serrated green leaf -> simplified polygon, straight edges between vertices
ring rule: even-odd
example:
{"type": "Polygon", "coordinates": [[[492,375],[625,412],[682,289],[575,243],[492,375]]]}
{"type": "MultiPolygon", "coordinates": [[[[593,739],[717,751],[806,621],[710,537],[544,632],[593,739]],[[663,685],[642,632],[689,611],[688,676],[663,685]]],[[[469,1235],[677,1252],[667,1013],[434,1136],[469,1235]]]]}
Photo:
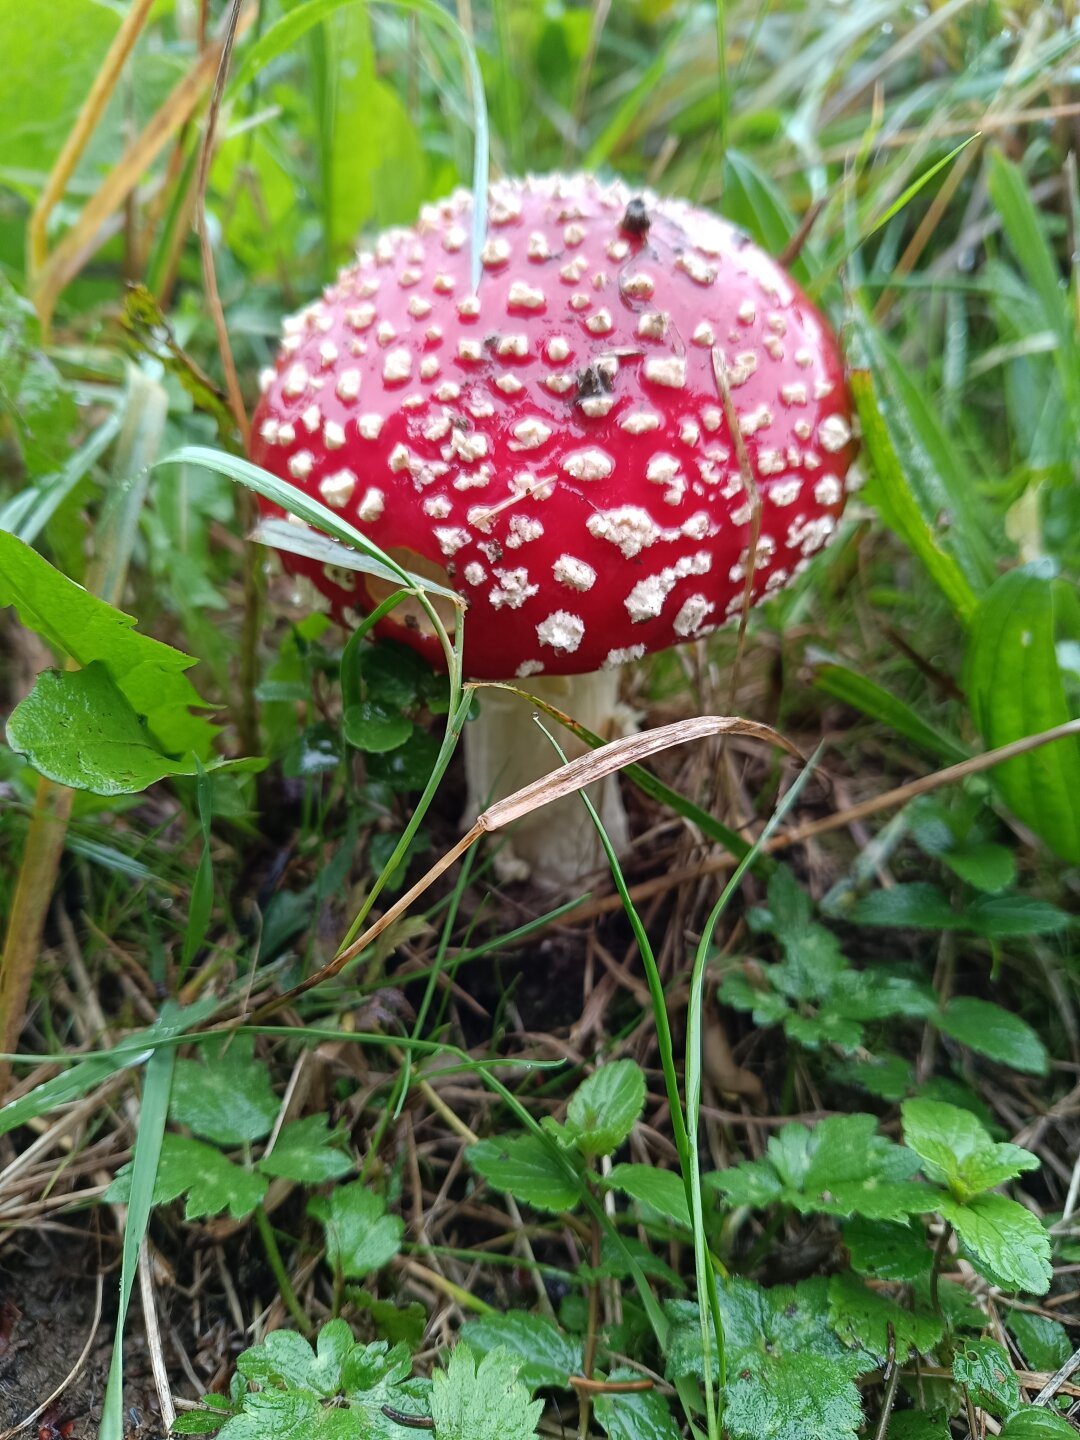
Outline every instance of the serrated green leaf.
{"type": "MultiPolygon", "coordinates": [[[[600,1394],[594,1398],[593,1413],[597,1423],[610,1440],[681,1440],[682,1432],[665,1397],[654,1391],[644,1393],[600,1394]]],[[[613,1381],[630,1381],[640,1379],[639,1375],[631,1369],[620,1368],[612,1372],[608,1378],[613,1381]]]]}
{"type": "Polygon", "coordinates": [[[933,1100],[916,1099],[905,1101],[901,1107],[905,1142],[921,1159],[924,1174],[933,1182],[947,1185],[954,1198],[964,1201],[984,1190],[990,1190],[1024,1172],[1039,1168],[1039,1158],[1031,1152],[1014,1145],[994,1142],[980,1121],[968,1110],[933,1100]]]}
{"type": "Polygon", "coordinates": [[[923,1185],[908,1182],[919,1166],[916,1157],[876,1133],[877,1121],[872,1115],[831,1116],[812,1131],[799,1124],[786,1125],[767,1142],[767,1158],[707,1177],[709,1184],[727,1195],[731,1204],[761,1205],[781,1201],[804,1213],[861,1214],[873,1219],[898,1219],[934,1208],[934,1192],[923,1185]]]}
{"type": "Polygon", "coordinates": [[[912,882],[897,885],[886,890],[875,890],[862,897],[846,913],[846,918],[853,923],[896,928],[909,927],[948,930],[962,928],[962,922],[943,891],[929,882],[912,882]]]}
{"type": "Polygon", "coordinates": [[[330,1131],[327,1115],[319,1114],[285,1123],[271,1153],[261,1158],[257,1167],[263,1174],[286,1178],[311,1185],[340,1178],[353,1169],[354,1161],[340,1148],[345,1137],[343,1131],[330,1131]]]}
{"type": "Polygon", "coordinates": [[[461,1330],[460,1337],[476,1355],[484,1355],[501,1347],[518,1359],[520,1380],[532,1391],[542,1387],[568,1388],[570,1374],[580,1374],[583,1361],[582,1342],[566,1335],[549,1319],[516,1309],[469,1321],[461,1330]]]}
{"type": "Polygon", "coordinates": [[[877,1364],[883,1362],[888,1355],[890,1329],[895,1341],[897,1359],[903,1364],[912,1350],[924,1355],[942,1339],[944,1324],[936,1314],[906,1309],[884,1294],[871,1290],[856,1276],[846,1272],[835,1276],[829,1281],[829,1322],[841,1340],[853,1347],[866,1350],[877,1364]]]}
{"type": "Polygon", "coordinates": [[[870,1220],[856,1215],[843,1226],[843,1238],[850,1255],[853,1269],[860,1274],[887,1281],[909,1281],[929,1272],[933,1258],[924,1231],[907,1224],[870,1220]]]}
{"type": "MultiPolygon", "coordinates": [[[[789,1003],[785,997],[772,989],[753,984],[747,975],[737,969],[724,976],[717,995],[722,1003],[744,1012],[751,1012],[756,1025],[765,1026],[777,1023],[788,1015],[790,1008],[789,1003]]],[[[774,967],[764,967],[766,972],[774,967]]]]}
{"type": "Polygon", "coordinates": [[[419,1301],[413,1301],[406,1305],[398,1305],[391,1300],[379,1298],[366,1289],[350,1286],[347,1290],[348,1299],[359,1309],[365,1311],[371,1316],[376,1332],[392,1345],[396,1345],[400,1342],[407,1346],[410,1352],[419,1349],[427,1322],[427,1311],[419,1301]]]}
{"type": "Polygon", "coordinates": [[[223,1145],[236,1145],[265,1137],[271,1130],[279,1109],[279,1102],[272,1088],[267,1067],[254,1056],[254,1035],[235,1035],[216,1047],[202,1046],[202,1060],[177,1060],[170,1102],[170,1116],[175,1123],[188,1126],[199,1135],[223,1145]]]}
{"type": "Polygon", "coordinates": [[[833,1009],[827,1003],[822,1005],[815,1015],[792,1013],[785,1018],[784,1027],[786,1035],[808,1049],[817,1050],[823,1045],[833,1045],[844,1054],[851,1054],[863,1043],[863,1025],[833,1009]]]}
{"type": "Polygon", "coordinates": [[[268,1391],[254,1392],[245,1398],[243,1412],[227,1420],[219,1434],[219,1440],[266,1440],[270,1435],[275,1440],[356,1440],[356,1420],[347,1409],[325,1407],[319,1397],[306,1390],[268,1391]]]}
{"type": "Polygon", "coordinates": [[[1054,1372],[1069,1360],[1074,1350],[1067,1331],[1061,1323],[1047,1316],[1014,1309],[1009,1312],[1007,1325],[1021,1349],[1030,1369],[1038,1371],[1054,1372]]]}
{"type": "Polygon", "coordinates": [[[401,1218],[387,1214],[384,1200],[360,1181],[334,1188],[329,1196],[314,1196],[308,1204],[309,1213],[322,1222],[326,1233],[326,1259],[331,1268],[349,1278],[361,1278],[387,1264],[399,1252],[404,1228],[401,1218]]]}
{"type": "Polygon", "coordinates": [[[685,1188],[680,1175],[648,1165],[623,1163],[613,1167],[609,1174],[602,1179],[606,1188],[616,1189],[648,1205],[679,1225],[690,1229],[691,1223],[685,1188]]]}
{"type": "Polygon", "coordinates": [[[261,1343],[241,1353],[237,1360],[237,1368],[249,1382],[267,1388],[284,1386],[291,1389],[308,1389],[318,1396],[329,1398],[342,1388],[342,1365],[354,1346],[352,1334],[345,1320],[335,1319],[324,1325],[317,1338],[316,1348],[296,1332],[281,1330],[270,1332],[261,1343]]]}
{"type": "Polygon", "coordinates": [[[964,1203],[943,1195],[938,1202],[939,1213],[951,1223],[979,1266],[991,1281],[1006,1289],[1017,1289],[1033,1294],[1044,1294],[1050,1286],[1051,1274],[1049,1237],[1036,1216],[1017,1202],[997,1194],[981,1194],[964,1203]]]}
{"type": "MultiPolygon", "coordinates": [[[[733,1277],[719,1284],[718,1296],[724,1329],[729,1388],[740,1372],[749,1371],[760,1389],[767,1392],[777,1383],[794,1391],[795,1377],[802,1372],[796,1362],[806,1360],[820,1367],[822,1389],[811,1385],[807,1397],[832,1394],[837,1378],[845,1382],[860,1371],[863,1361],[844,1346],[828,1326],[828,1281],[822,1278],[765,1289],[748,1280],[733,1277]]],[[[705,1376],[699,1310],[694,1302],[675,1300],[666,1302],[663,1310],[671,1326],[665,1344],[665,1375],[670,1379],[705,1376]]],[[[788,1419],[804,1413],[797,1404],[788,1419]]],[[[752,1398],[741,1392],[744,1409],[752,1398]]],[[[714,1372],[717,1367],[716,1350],[711,1350],[714,1372]]],[[[783,1429],[775,1433],[787,1435],[794,1433],[783,1429]]],[[[849,1394],[844,1383],[840,1393],[849,1394]]]]}
{"type": "MultiPolygon", "coordinates": [[[[1056,648],[1059,640],[1080,638],[1080,604],[1073,588],[1055,578],[1052,564],[1040,562],[1010,571],[997,580],[973,616],[965,668],[965,681],[974,720],[989,749],[1062,724],[1072,717],[1056,648]]],[[[1072,863],[1080,862],[1080,740],[1071,736],[995,767],[990,776],[1008,806],[1061,856],[1072,863]]]]}
{"type": "MultiPolygon", "coordinates": [[[[152,1199],[154,1205],[166,1204],[186,1194],[185,1219],[192,1220],[226,1211],[237,1220],[247,1217],[262,1200],[267,1190],[267,1179],[231,1162],[217,1148],[194,1139],[169,1133],[163,1137],[152,1199]]],[[[108,1200],[126,1204],[129,1199],[133,1162],[128,1162],[118,1170],[106,1194],[108,1200]]]]}
{"type": "Polygon", "coordinates": [[[1021,1018],[991,1002],[974,997],[956,997],[933,1019],[938,1028],[961,1043],[993,1060],[1019,1071],[1041,1075],[1047,1074],[1050,1058],[1036,1031],[1021,1018]]]}
{"type": "Polygon", "coordinates": [[[216,729],[204,719],[191,715],[189,707],[207,708],[183,672],[196,663],[194,658],[135,631],[136,620],[95,597],[55,569],[44,558],[10,534],[0,531],[0,606],[14,605],[24,626],[40,635],[50,647],[85,667],[97,661],[103,665],[136,714],[144,719],[154,742],[166,754],[183,756],[193,751],[202,758],[208,756],[216,729]]]}
{"type": "Polygon", "coordinates": [[[838,1079],[851,1083],[880,1098],[895,1102],[903,1098],[913,1087],[913,1074],[911,1065],[898,1055],[880,1052],[863,1060],[843,1062],[834,1066],[833,1072],[838,1079]]]}
{"type": "Polygon", "coordinates": [[[644,1075],[639,1065],[630,1058],[599,1066],[574,1092],[567,1107],[566,1127],[578,1148],[585,1156],[610,1155],[628,1138],[644,1107],[646,1088],[644,1075]]]}
{"type": "Polygon", "coordinates": [[[1077,1430],[1063,1417],[1043,1407],[1024,1406],[1007,1421],[1000,1432],[1000,1440],[1076,1440],[1077,1430]]]}
{"type": "Polygon", "coordinates": [[[556,1213],[573,1208],[581,1200],[583,1192],[580,1178],[539,1137],[532,1135],[511,1135],[497,1139],[483,1140],[467,1149],[466,1157],[471,1167],[496,1187],[540,1209],[556,1213]]]}
{"type": "Polygon", "coordinates": [[[493,1350],[477,1362],[467,1345],[459,1343],[451,1354],[445,1371],[436,1371],[433,1377],[431,1411],[439,1440],[530,1440],[536,1433],[536,1426],[543,1409],[543,1401],[530,1401],[528,1388],[518,1377],[518,1365],[505,1350],[493,1350]]]}
{"type": "Polygon", "coordinates": [[[228,1413],[224,1415],[212,1409],[186,1411],[175,1417],[170,1432],[172,1434],[195,1435],[216,1434],[229,1417],[228,1413]]]}
{"type": "Polygon", "coordinates": [[[1019,1384],[1006,1351],[991,1339],[966,1340],[954,1353],[953,1366],[955,1379],[969,1390],[975,1404],[1001,1419],[1015,1411],[1020,1405],[1021,1397],[1019,1384]]]}

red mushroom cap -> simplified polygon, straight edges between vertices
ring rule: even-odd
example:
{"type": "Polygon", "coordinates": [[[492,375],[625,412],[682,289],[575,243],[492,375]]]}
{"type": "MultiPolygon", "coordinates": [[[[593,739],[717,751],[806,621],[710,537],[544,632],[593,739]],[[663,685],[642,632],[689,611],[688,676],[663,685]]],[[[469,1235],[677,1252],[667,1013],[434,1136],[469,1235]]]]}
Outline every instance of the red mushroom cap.
{"type": "MultiPolygon", "coordinates": [[[[464,668],[473,678],[585,673],[704,635],[741,610],[752,512],[716,371],[722,373],[763,507],[751,598],[767,597],[801,572],[835,528],[854,451],[851,404],[837,343],[819,313],[780,267],[729,224],[693,206],[583,177],[500,182],[492,187],[479,289],[470,281],[471,198],[464,192],[425,209],[416,228],[388,231],[314,303],[286,323],[283,348],[255,418],[252,459],[328,504],[410,568],[447,583],[468,600],[464,668]]],[[[289,555],[289,570],[308,574],[346,625],[386,596],[385,583],[289,555]]],[[[441,647],[417,607],[400,606],[379,628],[442,664],[441,647]]]]}

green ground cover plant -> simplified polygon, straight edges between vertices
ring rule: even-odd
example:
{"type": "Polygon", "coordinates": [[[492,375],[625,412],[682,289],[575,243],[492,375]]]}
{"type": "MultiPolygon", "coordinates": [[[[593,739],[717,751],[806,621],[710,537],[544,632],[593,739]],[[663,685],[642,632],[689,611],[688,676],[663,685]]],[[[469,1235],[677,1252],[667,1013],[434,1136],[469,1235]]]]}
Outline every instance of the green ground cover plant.
{"type": "MultiPolygon", "coordinates": [[[[1076,158],[1080,16],[1069,2],[573,0],[60,0],[0,13],[0,639],[0,1425],[63,1435],[191,1434],[517,1440],[537,1434],[707,1440],[1053,1440],[1078,1433],[1078,877],[1080,873],[1080,203],[1076,158]],[[718,210],[789,268],[840,333],[861,428],[858,489],[832,544],[795,584],[730,628],[642,663],[624,687],[652,742],[643,754],[612,750],[635,842],[586,893],[547,897],[499,880],[497,828],[461,831],[461,735],[485,699],[462,672],[467,613],[449,631],[438,608],[459,600],[245,457],[251,414],[286,316],[316,297],[366,234],[414,220],[423,203],[496,176],[587,168],[718,210]],[[446,675],[362,624],[345,634],[282,569],[275,550],[371,575],[424,610],[443,645],[446,675]],[[257,495],[307,524],[258,519],[257,495]]],[[[539,704],[558,762],[559,718],[539,704]]]]}

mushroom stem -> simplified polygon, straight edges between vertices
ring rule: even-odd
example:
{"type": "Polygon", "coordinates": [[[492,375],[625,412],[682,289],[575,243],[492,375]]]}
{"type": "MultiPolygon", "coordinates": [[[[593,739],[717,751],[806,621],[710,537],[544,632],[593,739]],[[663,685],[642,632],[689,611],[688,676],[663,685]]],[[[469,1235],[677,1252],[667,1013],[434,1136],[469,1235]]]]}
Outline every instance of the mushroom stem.
{"type": "MultiPolygon", "coordinates": [[[[512,692],[491,688],[480,692],[480,716],[465,727],[464,742],[467,785],[467,824],[488,805],[558,767],[559,761],[546,737],[534,721],[532,708],[512,692]]],[[[604,864],[604,851],[592,821],[577,794],[544,806],[515,824],[495,860],[497,875],[505,882],[529,879],[539,887],[560,891],[582,883],[584,877],[604,864]]],[[[616,738],[629,728],[618,698],[620,674],[618,668],[573,676],[533,677],[522,683],[538,697],[551,703],[606,740],[616,738]]],[[[586,789],[617,853],[625,850],[629,841],[629,829],[615,774],[586,789]]],[[[569,760],[587,751],[587,745],[562,730],[557,737],[569,760]]]]}

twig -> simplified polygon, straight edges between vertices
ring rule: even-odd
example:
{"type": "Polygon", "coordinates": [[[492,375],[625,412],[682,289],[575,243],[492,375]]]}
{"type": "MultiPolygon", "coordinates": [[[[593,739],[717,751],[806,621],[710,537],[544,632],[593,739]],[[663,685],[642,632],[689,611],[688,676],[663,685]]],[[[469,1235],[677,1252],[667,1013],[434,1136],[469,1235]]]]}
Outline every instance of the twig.
{"type": "Polygon", "coordinates": [[[1039,1392],[1032,1403],[1036,1406],[1047,1406],[1058,1391],[1080,1367],[1080,1349],[1078,1349],[1050,1379],[1039,1392]]]}

